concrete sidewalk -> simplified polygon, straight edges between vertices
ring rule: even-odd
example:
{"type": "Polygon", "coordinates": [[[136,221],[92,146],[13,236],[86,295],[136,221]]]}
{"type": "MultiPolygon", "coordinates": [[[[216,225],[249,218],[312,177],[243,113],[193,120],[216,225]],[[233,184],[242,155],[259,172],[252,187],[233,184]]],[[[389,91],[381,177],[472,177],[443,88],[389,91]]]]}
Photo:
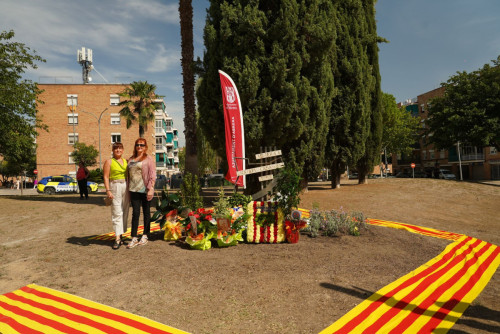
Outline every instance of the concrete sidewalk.
{"type": "MultiPolygon", "coordinates": [[[[0,188],[0,196],[5,195],[10,195],[12,196],[21,195],[21,189],[17,190],[16,189],[0,188]]],[[[22,189],[22,195],[38,195],[37,190],[33,188],[30,188],[26,189],[22,189]]]]}

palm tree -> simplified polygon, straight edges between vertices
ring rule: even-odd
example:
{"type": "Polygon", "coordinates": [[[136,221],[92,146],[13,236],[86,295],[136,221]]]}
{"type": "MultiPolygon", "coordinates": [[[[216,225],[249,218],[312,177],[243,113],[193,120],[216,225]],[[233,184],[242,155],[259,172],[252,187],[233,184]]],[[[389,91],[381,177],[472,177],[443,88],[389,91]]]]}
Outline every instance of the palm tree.
{"type": "Polygon", "coordinates": [[[148,125],[150,123],[155,119],[155,108],[154,100],[162,97],[155,94],[156,87],[154,84],[150,84],[146,81],[134,81],[122,92],[117,94],[120,96],[125,98],[127,100],[120,101],[119,106],[123,106],[119,113],[126,121],[126,125],[127,129],[131,127],[134,122],[138,122],[139,126],[139,137],[143,138],[148,125]]]}
{"type": "Polygon", "coordinates": [[[197,146],[197,126],[195,102],[194,88],[195,84],[194,76],[193,63],[194,52],[193,41],[193,10],[191,0],[179,0],[179,8],[181,35],[181,48],[182,60],[181,58],[183,80],[184,106],[185,115],[184,119],[186,146],[185,159],[185,170],[194,175],[198,175],[197,146]]]}

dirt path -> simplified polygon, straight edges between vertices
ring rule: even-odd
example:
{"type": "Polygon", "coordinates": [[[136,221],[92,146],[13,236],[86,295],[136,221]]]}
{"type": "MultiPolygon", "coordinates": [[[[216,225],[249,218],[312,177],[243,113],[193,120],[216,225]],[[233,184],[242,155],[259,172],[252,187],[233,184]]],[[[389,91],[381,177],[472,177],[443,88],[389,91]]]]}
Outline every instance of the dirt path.
{"type": "MultiPolygon", "coordinates": [[[[228,249],[213,249],[203,252],[190,250],[173,243],[155,240],[142,247],[112,251],[110,242],[88,240],[89,236],[111,232],[109,208],[103,206],[101,195],[95,195],[87,202],[78,200],[77,196],[50,196],[0,197],[0,294],[12,291],[30,283],[34,283],[67,292],[140,315],[194,333],[316,333],[325,328],[375,291],[411,271],[443,251],[448,241],[414,234],[399,230],[374,226],[361,237],[310,238],[302,234],[299,244],[265,245],[242,244],[228,249]]],[[[323,209],[339,209],[363,211],[369,217],[415,224],[469,235],[500,245],[500,187],[477,184],[425,179],[370,180],[371,184],[359,186],[347,180],[339,190],[331,190],[326,183],[314,183],[303,197],[301,207],[311,208],[315,202],[323,209]]],[[[499,332],[500,326],[500,275],[497,271],[486,288],[455,326],[452,332],[482,333],[499,332]]]]}

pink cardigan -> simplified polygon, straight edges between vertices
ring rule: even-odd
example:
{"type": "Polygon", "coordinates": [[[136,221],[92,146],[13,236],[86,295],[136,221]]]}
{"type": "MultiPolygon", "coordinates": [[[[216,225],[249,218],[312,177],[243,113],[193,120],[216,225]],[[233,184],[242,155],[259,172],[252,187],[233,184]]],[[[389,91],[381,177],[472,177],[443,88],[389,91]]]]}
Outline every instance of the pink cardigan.
{"type": "Polygon", "coordinates": [[[145,160],[143,160],[142,172],[143,180],[147,190],[152,189],[154,189],[154,187],[156,179],[156,166],[155,162],[149,154],[145,160]]]}

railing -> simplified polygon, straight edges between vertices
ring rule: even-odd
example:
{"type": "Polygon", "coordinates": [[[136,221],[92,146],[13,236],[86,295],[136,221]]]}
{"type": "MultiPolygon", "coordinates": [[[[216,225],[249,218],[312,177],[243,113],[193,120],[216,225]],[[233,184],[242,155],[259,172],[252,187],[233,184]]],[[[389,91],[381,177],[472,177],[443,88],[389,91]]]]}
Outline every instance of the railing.
{"type": "Polygon", "coordinates": [[[166,167],[166,162],[156,162],[156,167],[166,167]]]}
{"type": "Polygon", "coordinates": [[[157,144],[156,147],[156,151],[167,151],[167,147],[165,145],[161,144],[157,144]]]}

